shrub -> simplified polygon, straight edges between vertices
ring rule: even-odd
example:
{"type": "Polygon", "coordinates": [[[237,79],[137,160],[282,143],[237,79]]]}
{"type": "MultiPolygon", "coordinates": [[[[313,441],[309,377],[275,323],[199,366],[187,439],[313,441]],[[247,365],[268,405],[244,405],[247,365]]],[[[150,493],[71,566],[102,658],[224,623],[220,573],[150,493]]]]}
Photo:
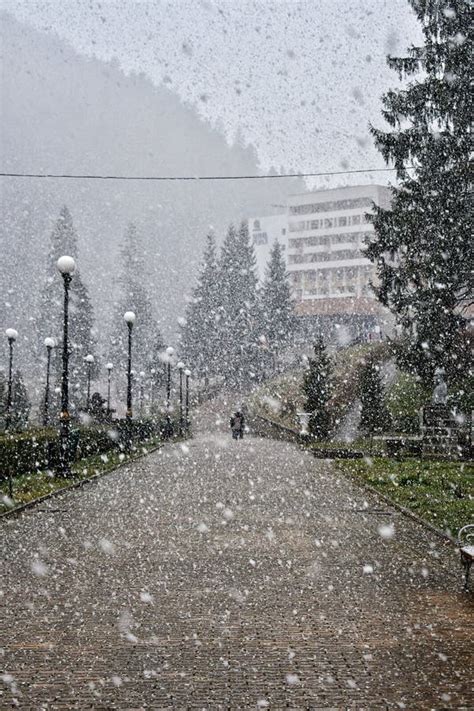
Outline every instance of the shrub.
{"type": "Polygon", "coordinates": [[[419,432],[420,426],[420,411],[422,407],[430,401],[430,393],[414,376],[406,373],[400,373],[395,381],[388,391],[386,398],[386,404],[392,418],[394,432],[395,431],[403,433],[415,434],[419,432]]]}
{"type": "MultiPolygon", "coordinates": [[[[14,433],[0,435],[0,481],[8,478],[10,471],[15,476],[26,474],[42,470],[55,468],[59,463],[60,443],[58,430],[53,429],[43,429],[14,433]]],[[[164,438],[165,422],[148,420],[127,422],[122,419],[108,426],[96,426],[76,428],[71,428],[71,446],[70,459],[74,461],[109,451],[115,448],[124,448],[131,443],[146,441],[154,437],[164,438]]]]}

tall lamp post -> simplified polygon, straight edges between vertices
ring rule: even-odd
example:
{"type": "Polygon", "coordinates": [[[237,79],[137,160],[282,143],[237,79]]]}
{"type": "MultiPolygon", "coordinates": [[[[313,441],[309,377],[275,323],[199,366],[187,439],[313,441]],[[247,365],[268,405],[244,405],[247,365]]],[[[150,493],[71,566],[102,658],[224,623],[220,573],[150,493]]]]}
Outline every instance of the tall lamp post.
{"type": "Polygon", "coordinates": [[[132,354],[132,331],[136,318],[135,313],[131,311],[127,311],[124,315],[124,320],[128,328],[128,352],[127,375],[127,397],[126,418],[129,423],[132,419],[132,354]]]}
{"type": "Polygon", "coordinates": [[[111,406],[110,408],[111,400],[111,374],[113,369],[113,365],[110,361],[106,365],[107,373],[108,371],[107,380],[107,417],[110,418],[111,412],[111,406]]]}
{"type": "Polygon", "coordinates": [[[172,358],[175,352],[173,347],[169,346],[166,350],[167,360],[167,389],[166,391],[167,395],[166,399],[167,403],[167,410],[169,411],[170,407],[171,393],[171,366],[172,358]]]}
{"type": "Polygon", "coordinates": [[[181,361],[177,363],[177,367],[179,371],[179,391],[180,411],[179,432],[182,436],[184,427],[183,416],[183,374],[185,366],[183,362],[181,361]]]}
{"type": "Polygon", "coordinates": [[[144,371],[140,371],[139,374],[139,408],[140,418],[143,418],[144,396],[145,379],[145,375],[146,375],[144,371]]]}
{"type": "Polygon", "coordinates": [[[86,410],[89,411],[90,407],[90,396],[91,374],[92,366],[94,362],[94,356],[91,354],[87,354],[84,359],[87,365],[87,401],[86,410]]]}
{"type": "Polygon", "coordinates": [[[150,392],[150,413],[152,417],[153,415],[154,407],[155,381],[154,383],[156,372],[155,368],[152,368],[150,372],[151,373],[150,392]]]}
{"type": "Polygon", "coordinates": [[[57,267],[63,278],[64,292],[63,331],[62,367],[61,388],[60,438],[60,451],[59,474],[65,477],[70,476],[70,465],[69,461],[70,453],[70,425],[69,402],[69,355],[68,332],[69,308],[69,291],[70,285],[75,268],[75,262],[73,258],[69,256],[61,256],[57,262],[57,267]]]}
{"type": "Polygon", "coordinates": [[[8,328],[5,332],[8,340],[9,348],[9,367],[7,400],[5,420],[5,429],[7,433],[11,425],[13,385],[13,345],[18,337],[18,332],[12,328],[8,328]]]}
{"type": "Polygon", "coordinates": [[[191,375],[191,371],[187,368],[184,372],[186,379],[186,384],[185,407],[185,423],[186,433],[189,429],[189,380],[191,375]]]}
{"type": "Polygon", "coordinates": [[[46,337],[44,340],[44,344],[47,350],[47,364],[46,375],[45,396],[44,400],[43,421],[43,426],[47,427],[49,423],[49,405],[50,383],[50,376],[51,354],[53,348],[55,347],[56,343],[54,339],[50,337],[46,337]]]}
{"type": "Polygon", "coordinates": [[[169,346],[166,350],[167,360],[167,376],[166,399],[166,405],[167,435],[169,438],[172,434],[171,417],[170,413],[171,395],[171,366],[172,358],[175,352],[173,347],[169,346]]]}

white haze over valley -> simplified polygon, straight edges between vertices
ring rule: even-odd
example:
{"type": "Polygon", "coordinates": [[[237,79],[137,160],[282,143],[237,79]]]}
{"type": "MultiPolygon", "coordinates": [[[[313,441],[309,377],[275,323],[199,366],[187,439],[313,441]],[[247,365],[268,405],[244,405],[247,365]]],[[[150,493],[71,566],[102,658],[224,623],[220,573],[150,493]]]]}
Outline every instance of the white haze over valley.
{"type": "MultiPolygon", "coordinates": [[[[11,172],[140,175],[235,175],[274,171],[305,172],[342,171],[384,165],[369,136],[368,121],[380,124],[380,97],[396,79],[385,63],[386,52],[396,52],[419,38],[419,29],[405,0],[324,1],[304,3],[242,2],[104,2],[16,2],[5,0],[2,5],[2,171],[11,172]]],[[[149,284],[155,315],[167,339],[175,340],[177,318],[183,314],[201,256],[206,233],[213,225],[219,240],[228,224],[251,215],[277,212],[289,194],[313,187],[388,181],[390,173],[369,173],[317,179],[197,183],[103,182],[1,178],[1,328],[14,324],[20,331],[19,363],[28,357],[33,320],[39,320],[37,296],[45,277],[44,267],[52,226],[64,204],[68,205],[78,234],[81,273],[93,301],[97,334],[103,345],[111,327],[118,291],[119,255],[127,223],[135,221],[143,240],[147,270],[143,282],[149,284]]]]}

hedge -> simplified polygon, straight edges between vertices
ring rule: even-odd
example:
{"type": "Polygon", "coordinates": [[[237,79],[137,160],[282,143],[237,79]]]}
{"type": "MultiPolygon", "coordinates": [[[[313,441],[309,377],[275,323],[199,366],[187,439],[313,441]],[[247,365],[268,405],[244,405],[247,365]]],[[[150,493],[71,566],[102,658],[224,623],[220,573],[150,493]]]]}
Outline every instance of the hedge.
{"type": "MultiPolygon", "coordinates": [[[[59,463],[60,446],[59,431],[52,429],[42,429],[18,433],[4,434],[0,436],[0,481],[8,478],[10,471],[13,476],[17,476],[47,469],[54,469],[59,463]]],[[[101,454],[115,448],[127,449],[131,443],[142,442],[153,437],[161,437],[165,439],[173,434],[166,431],[166,423],[148,420],[127,422],[126,420],[120,420],[106,426],[76,427],[72,426],[70,440],[71,445],[70,460],[75,461],[94,455],[101,454]]]]}

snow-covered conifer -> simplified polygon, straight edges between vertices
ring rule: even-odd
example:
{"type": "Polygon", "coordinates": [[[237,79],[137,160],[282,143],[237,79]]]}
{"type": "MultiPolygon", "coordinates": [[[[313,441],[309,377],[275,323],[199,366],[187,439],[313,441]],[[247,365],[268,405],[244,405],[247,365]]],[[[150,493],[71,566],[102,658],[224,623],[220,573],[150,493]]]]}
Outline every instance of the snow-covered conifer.
{"type": "Polygon", "coordinates": [[[328,405],[332,392],[332,371],[331,362],[326,350],[323,340],[319,338],[314,345],[314,357],[309,359],[308,368],[304,375],[303,384],[303,391],[306,397],[305,411],[310,413],[308,428],[309,434],[318,439],[327,439],[331,430],[331,416],[328,405]]]}
{"type": "Polygon", "coordinates": [[[122,269],[119,279],[121,290],[120,299],[116,309],[113,331],[111,335],[111,350],[112,359],[118,370],[119,374],[125,372],[126,368],[128,348],[127,344],[128,332],[123,319],[123,314],[128,311],[134,311],[136,318],[133,328],[133,367],[135,371],[145,371],[148,375],[153,367],[156,371],[157,363],[157,350],[161,351],[165,346],[154,315],[149,290],[152,281],[147,272],[146,257],[141,236],[135,224],[130,222],[125,233],[124,242],[121,252],[122,260],[122,269]]]}
{"type": "Polygon", "coordinates": [[[270,252],[270,257],[266,271],[266,277],[260,295],[260,321],[262,334],[265,338],[265,342],[274,364],[278,353],[290,343],[293,329],[293,323],[291,295],[281,244],[276,240],[270,252]]]}
{"type": "Polygon", "coordinates": [[[401,88],[388,91],[383,98],[383,115],[392,130],[372,129],[376,144],[386,161],[396,167],[399,186],[393,189],[392,203],[389,209],[377,207],[373,220],[376,235],[368,248],[368,256],[378,267],[379,285],[375,288],[379,299],[395,313],[404,333],[400,359],[401,364],[417,373],[426,381],[431,381],[435,368],[443,366],[451,382],[462,378],[469,358],[468,327],[464,314],[472,294],[469,279],[472,230],[472,179],[469,156],[472,149],[471,126],[473,111],[473,94],[471,90],[473,29],[471,4],[465,0],[440,0],[436,2],[409,0],[421,24],[424,37],[424,46],[411,47],[404,58],[388,58],[388,64],[409,82],[401,88]]]}

